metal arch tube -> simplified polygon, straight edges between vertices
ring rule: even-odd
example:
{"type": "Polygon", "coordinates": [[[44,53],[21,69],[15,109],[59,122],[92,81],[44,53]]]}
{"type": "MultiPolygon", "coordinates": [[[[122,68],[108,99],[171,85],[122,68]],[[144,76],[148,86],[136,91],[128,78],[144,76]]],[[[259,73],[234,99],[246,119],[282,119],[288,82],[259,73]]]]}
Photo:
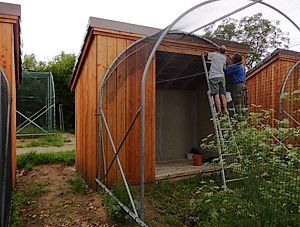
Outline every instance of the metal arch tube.
{"type": "MultiPolygon", "coordinates": [[[[205,5],[212,3],[213,2],[220,1],[222,0],[208,0],[204,2],[199,4],[198,4],[185,12],[172,22],[169,26],[164,29],[153,48],[149,56],[143,72],[141,86],[141,217],[143,221],[144,219],[144,162],[145,142],[145,85],[147,76],[150,66],[152,60],[160,44],[166,35],[167,35],[174,25],[186,15],[198,8],[205,5]]],[[[261,0],[249,0],[255,2],[249,6],[257,3],[261,3],[261,0]]],[[[240,10],[233,12],[236,13],[242,10],[243,8],[242,7],[240,10]]],[[[279,12],[276,8],[272,8],[275,10],[279,12]]]]}
{"type": "MultiPolygon", "coordinates": [[[[263,2],[259,2],[262,4],[272,9],[277,12],[283,16],[295,26],[300,33],[300,29],[298,25],[289,17],[281,11],[275,7],[269,4],[262,1],[263,2]]],[[[256,0],[252,0],[250,1],[254,1],[256,0]]]]}
{"type": "Polygon", "coordinates": [[[105,126],[105,128],[108,134],[109,139],[113,150],[115,154],[116,155],[117,155],[117,163],[119,167],[124,183],[130,200],[132,207],[136,216],[138,216],[138,214],[136,210],[134,201],[128,185],[124,171],[122,167],[122,165],[117,154],[117,152],[116,147],[115,147],[113,139],[109,129],[107,121],[103,112],[102,111],[102,116],[105,126]]]}
{"type": "Polygon", "coordinates": [[[218,19],[212,21],[200,27],[195,29],[188,33],[188,34],[192,34],[202,29],[203,28],[204,28],[221,20],[232,15],[245,9],[252,6],[253,5],[258,3],[262,1],[263,0],[250,0],[253,2],[249,4],[235,10],[223,16],[218,18],[218,19]]]}
{"type": "Polygon", "coordinates": [[[144,220],[144,195],[145,191],[144,184],[144,167],[145,139],[145,87],[147,75],[150,67],[151,62],[160,44],[166,35],[167,35],[174,25],[186,15],[198,8],[205,5],[214,2],[219,1],[221,0],[208,0],[193,7],[182,14],[169,25],[169,26],[164,29],[153,48],[149,56],[143,72],[141,86],[141,213],[140,215],[142,220],[144,220]]]}
{"type": "Polygon", "coordinates": [[[299,61],[295,63],[289,71],[286,77],[285,78],[284,82],[281,89],[280,96],[280,120],[283,120],[283,104],[284,90],[286,86],[286,84],[288,80],[292,73],[295,69],[300,63],[300,61],[299,61]]]}
{"type": "MultiPolygon", "coordinates": [[[[145,40],[148,37],[144,37],[136,41],[123,50],[113,61],[108,68],[104,76],[100,86],[99,93],[99,98],[98,96],[99,101],[99,105],[98,124],[98,146],[97,150],[98,156],[98,179],[100,179],[101,165],[100,167],[103,157],[103,149],[101,148],[102,138],[103,140],[102,131],[102,117],[103,107],[102,109],[103,103],[103,98],[104,86],[110,74],[110,71],[112,67],[121,56],[129,49],[135,45],[145,40]]],[[[106,169],[106,166],[104,166],[104,169],[106,169]]]]}
{"type": "MultiPolygon", "coordinates": [[[[10,95],[10,85],[3,70],[0,67],[0,74],[2,75],[0,78],[0,94],[2,91],[2,81],[1,77],[3,78],[7,86],[7,93],[8,99],[7,108],[7,112],[6,121],[7,119],[6,128],[5,149],[5,160],[9,159],[8,158],[8,151],[9,145],[8,147],[9,141],[9,135],[10,127],[9,129],[10,123],[10,106],[11,102],[10,95]]],[[[3,184],[3,188],[5,189],[7,188],[6,183],[7,172],[7,168],[4,167],[3,172],[3,177],[4,181],[3,184]]],[[[1,203],[2,208],[1,209],[4,213],[6,193],[4,192],[2,196],[2,205],[1,203]]],[[[0,130],[2,135],[0,135],[1,141],[2,139],[3,134],[2,130],[2,126],[0,124],[1,128],[0,130]]],[[[0,110],[0,117],[1,115],[0,121],[2,121],[2,110],[0,110]]],[[[5,218],[1,221],[5,222],[5,218]]],[[[1,145],[1,151],[2,149],[2,143],[1,145]]],[[[2,223],[3,225],[5,224],[3,223],[2,223]]]]}
{"type": "Polygon", "coordinates": [[[52,130],[55,130],[56,126],[56,121],[55,117],[56,113],[55,108],[55,88],[53,76],[51,72],[50,73],[50,79],[52,86],[52,88],[51,105],[54,105],[53,110],[53,126],[52,130]]]}

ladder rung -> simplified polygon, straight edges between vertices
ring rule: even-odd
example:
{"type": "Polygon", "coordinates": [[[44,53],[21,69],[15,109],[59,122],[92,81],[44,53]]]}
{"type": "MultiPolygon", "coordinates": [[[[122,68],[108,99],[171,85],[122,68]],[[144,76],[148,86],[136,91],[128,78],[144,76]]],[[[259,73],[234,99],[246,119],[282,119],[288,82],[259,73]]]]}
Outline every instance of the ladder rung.
{"type": "Polygon", "coordinates": [[[223,157],[237,155],[241,155],[237,152],[235,153],[229,153],[221,154],[222,156],[223,157]]]}
{"type": "Polygon", "coordinates": [[[240,177],[242,178],[238,178],[226,180],[224,181],[228,182],[232,182],[242,180],[247,179],[247,177],[240,177]]]}
{"type": "Polygon", "coordinates": [[[229,130],[227,131],[232,130],[234,129],[231,128],[221,128],[222,131],[229,130]]]}

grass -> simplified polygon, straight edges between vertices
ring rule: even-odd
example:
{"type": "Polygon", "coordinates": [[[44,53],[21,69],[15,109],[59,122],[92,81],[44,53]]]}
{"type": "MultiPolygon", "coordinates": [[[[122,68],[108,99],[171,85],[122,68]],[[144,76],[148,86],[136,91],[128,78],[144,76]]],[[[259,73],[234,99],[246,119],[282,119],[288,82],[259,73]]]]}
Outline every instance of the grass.
{"type": "Polygon", "coordinates": [[[20,214],[21,209],[23,205],[31,202],[47,191],[47,183],[36,183],[31,185],[26,188],[19,191],[17,191],[13,194],[12,203],[12,205],[11,226],[14,227],[23,226],[22,224],[22,220],[20,214]]]}
{"type": "MultiPolygon", "coordinates": [[[[64,145],[64,141],[62,137],[61,133],[56,133],[54,134],[50,134],[43,137],[37,138],[39,139],[34,139],[23,145],[17,145],[18,148],[31,147],[36,147],[41,146],[46,147],[53,146],[60,147],[64,145]]],[[[25,138],[24,141],[26,142],[25,138]]]]}
{"type": "Polygon", "coordinates": [[[76,176],[71,179],[68,180],[69,185],[70,183],[72,193],[84,195],[86,192],[86,185],[84,180],[81,175],[77,173],[76,176]]]}
{"type": "Polygon", "coordinates": [[[72,151],[56,152],[40,153],[32,152],[24,154],[17,155],[17,168],[21,169],[22,168],[26,168],[24,169],[30,170],[35,166],[46,164],[50,164],[63,163],[67,165],[74,165],[75,163],[75,152],[74,150],[72,151]]]}
{"type": "Polygon", "coordinates": [[[152,217],[146,217],[148,225],[159,225],[182,226],[193,226],[197,220],[193,220],[193,202],[195,199],[198,190],[205,184],[209,184],[209,187],[201,193],[210,193],[211,189],[215,187],[216,189],[221,185],[220,178],[219,174],[213,174],[211,175],[204,176],[202,175],[196,176],[182,180],[174,181],[167,180],[152,184],[147,185],[146,190],[146,199],[148,206],[154,211],[150,212],[152,217]]]}
{"type": "MultiPolygon", "coordinates": [[[[106,194],[103,194],[104,201],[111,218],[116,222],[118,226],[138,226],[132,219],[120,206],[111,196],[105,193],[106,194]]],[[[121,182],[118,182],[114,185],[113,185],[111,189],[114,195],[124,204],[130,208],[131,207],[130,202],[130,200],[127,193],[125,185],[121,182]]],[[[134,200],[135,196],[136,198],[136,192],[134,187],[133,186],[129,186],[134,200]]]]}

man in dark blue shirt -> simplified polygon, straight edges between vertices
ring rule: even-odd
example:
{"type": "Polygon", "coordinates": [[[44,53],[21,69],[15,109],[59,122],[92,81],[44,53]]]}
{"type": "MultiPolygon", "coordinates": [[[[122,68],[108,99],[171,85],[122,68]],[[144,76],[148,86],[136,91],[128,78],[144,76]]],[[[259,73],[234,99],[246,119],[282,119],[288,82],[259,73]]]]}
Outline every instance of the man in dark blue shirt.
{"type": "Polygon", "coordinates": [[[246,106],[245,98],[246,94],[246,86],[245,84],[246,80],[245,71],[244,67],[242,63],[242,58],[239,54],[235,54],[232,59],[233,64],[224,69],[225,75],[231,77],[232,84],[232,88],[231,95],[232,93],[232,98],[236,112],[240,114],[243,108],[247,107],[246,106]]]}

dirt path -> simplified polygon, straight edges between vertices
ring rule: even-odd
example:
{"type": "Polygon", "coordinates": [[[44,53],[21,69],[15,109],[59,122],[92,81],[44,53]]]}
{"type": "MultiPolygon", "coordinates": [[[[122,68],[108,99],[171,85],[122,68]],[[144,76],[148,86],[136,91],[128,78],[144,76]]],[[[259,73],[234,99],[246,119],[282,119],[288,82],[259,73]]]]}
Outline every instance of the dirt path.
{"type": "Polygon", "coordinates": [[[31,171],[22,175],[19,174],[17,178],[17,189],[23,188],[23,189],[35,183],[41,183],[46,185],[46,191],[34,201],[21,207],[21,215],[24,221],[25,226],[71,226],[113,226],[108,217],[107,211],[99,194],[92,190],[89,190],[87,194],[83,195],[75,194],[71,192],[68,180],[72,178],[76,175],[75,167],[66,166],[59,164],[54,165],[45,165],[36,167],[31,171]]]}
{"type": "MultiPolygon", "coordinates": [[[[57,147],[52,147],[54,146],[48,147],[44,147],[40,146],[36,147],[31,147],[17,148],[17,154],[21,154],[28,153],[33,151],[38,153],[57,152],[64,151],[75,150],[76,145],[75,142],[75,135],[73,134],[67,133],[63,133],[62,136],[65,141],[66,141],[64,145],[65,146],[57,147]]],[[[18,144],[22,144],[21,139],[20,141],[19,139],[18,144]]],[[[29,141],[28,139],[27,142],[29,141]]]]}

